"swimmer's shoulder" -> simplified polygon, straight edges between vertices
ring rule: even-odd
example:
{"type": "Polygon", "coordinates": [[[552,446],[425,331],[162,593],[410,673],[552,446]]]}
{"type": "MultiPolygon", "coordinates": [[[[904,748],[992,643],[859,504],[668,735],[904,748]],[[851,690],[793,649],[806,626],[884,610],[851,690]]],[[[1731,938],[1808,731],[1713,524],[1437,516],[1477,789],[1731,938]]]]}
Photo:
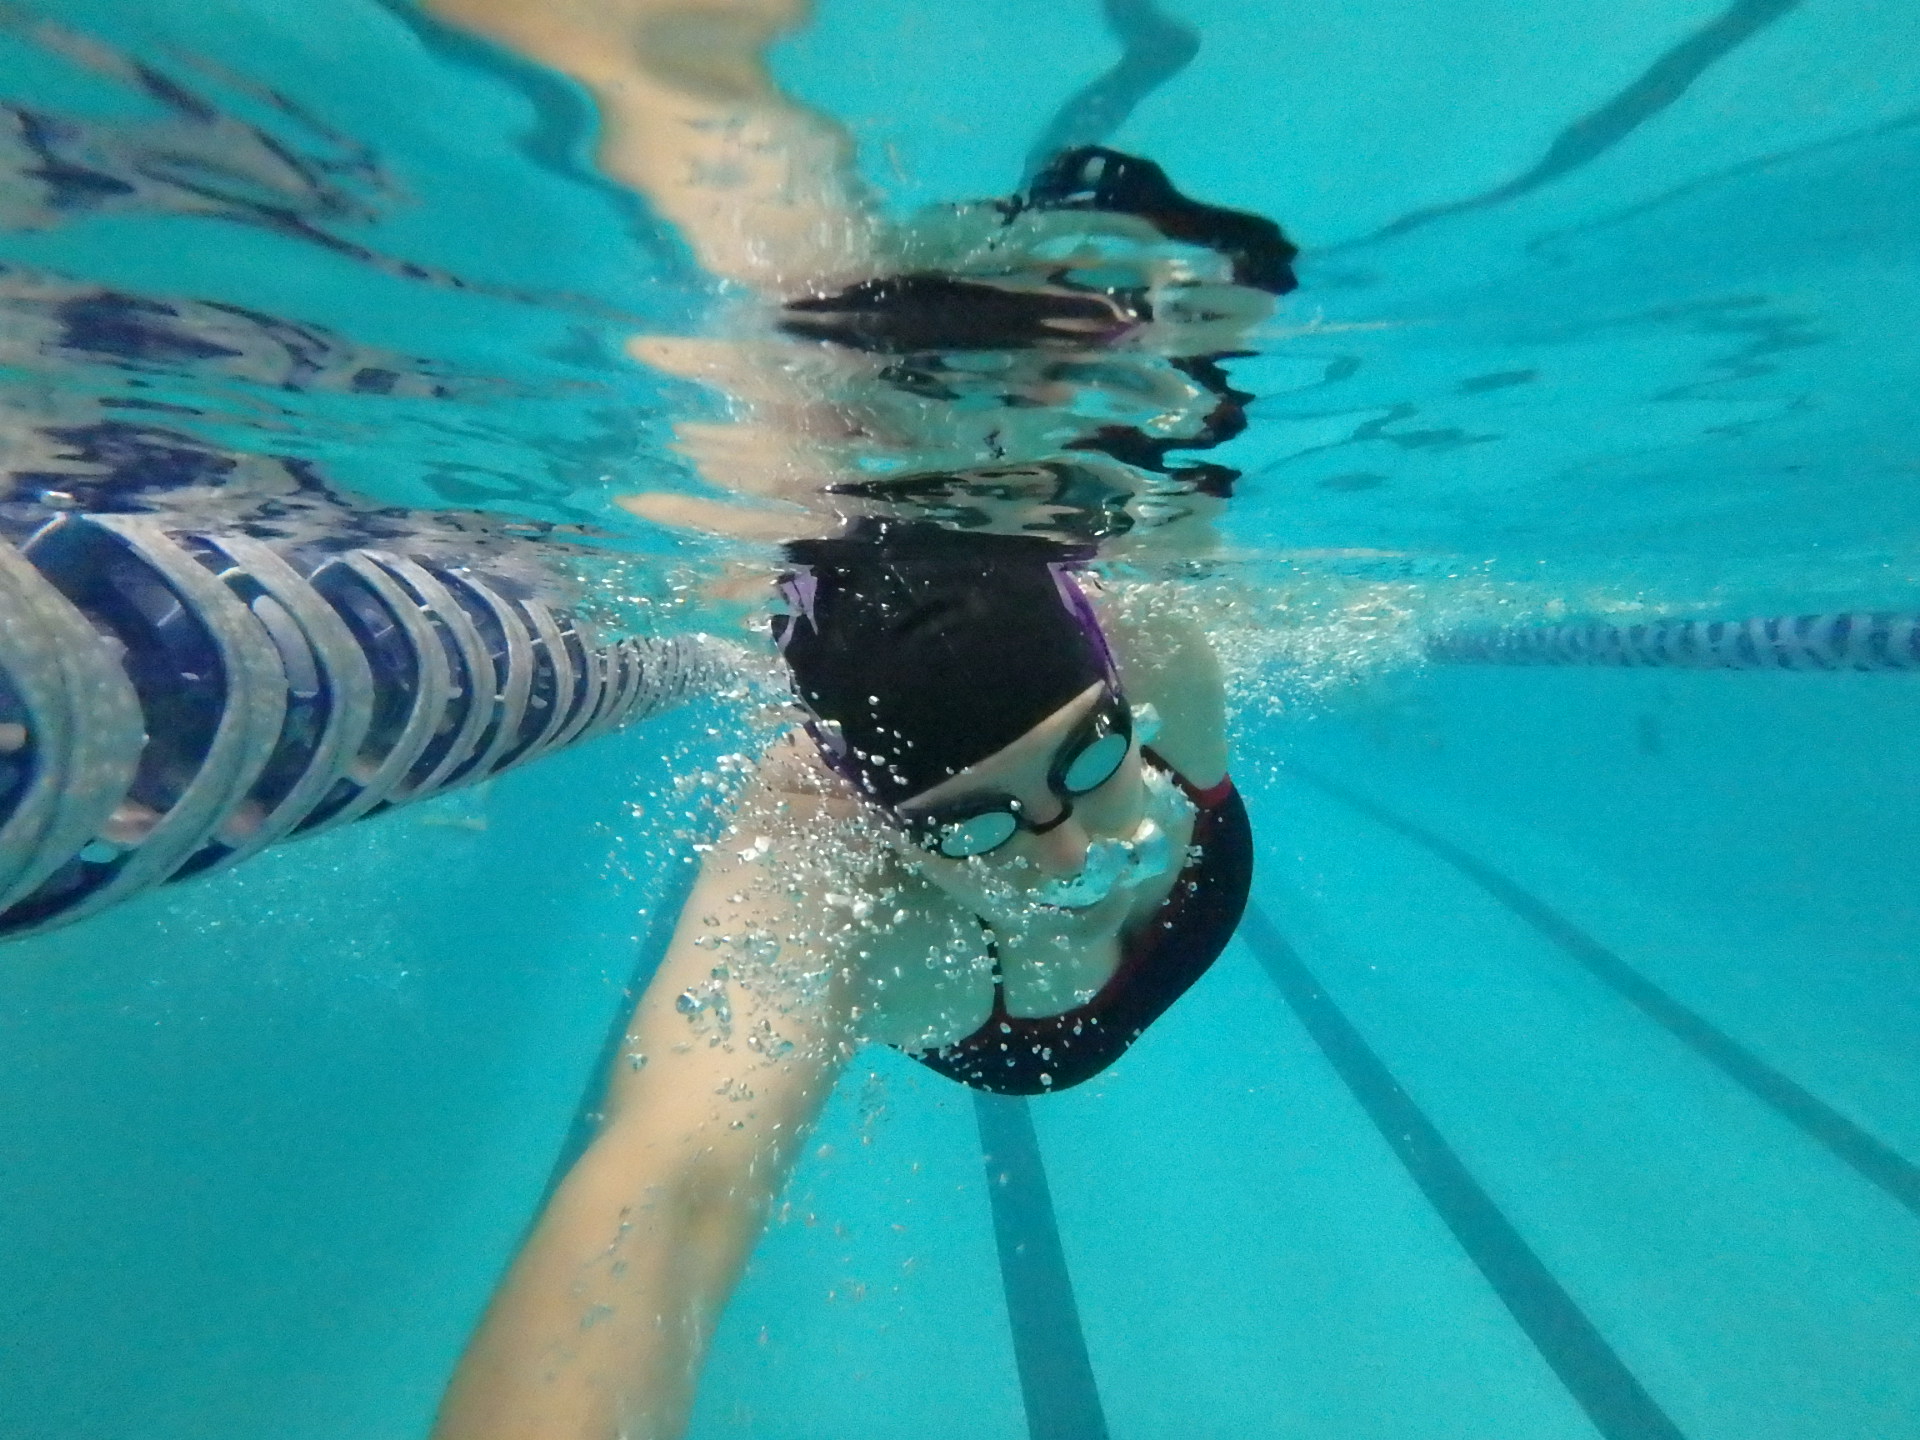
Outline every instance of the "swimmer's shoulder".
{"type": "Polygon", "coordinates": [[[854,805],[859,803],[846,781],[827,768],[810,738],[799,727],[789,730],[771,743],[763,755],[758,768],[759,779],[767,789],[785,797],[814,800],[828,806],[843,802],[854,805]]]}
{"type": "Polygon", "coordinates": [[[763,753],[757,769],[757,789],[762,803],[776,804],[781,812],[797,820],[816,818],[838,822],[854,822],[866,816],[867,807],[849,782],[826,765],[810,737],[796,726],[772,742],[763,753]]]}
{"type": "Polygon", "coordinates": [[[1225,678],[1217,655],[1198,622],[1169,605],[1135,602],[1110,590],[1093,589],[1092,595],[1130,703],[1151,704],[1160,716],[1161,730],[1152,747],[1188,781],[1204,790],[1218,784],[1227,774],[1225,678]]]}

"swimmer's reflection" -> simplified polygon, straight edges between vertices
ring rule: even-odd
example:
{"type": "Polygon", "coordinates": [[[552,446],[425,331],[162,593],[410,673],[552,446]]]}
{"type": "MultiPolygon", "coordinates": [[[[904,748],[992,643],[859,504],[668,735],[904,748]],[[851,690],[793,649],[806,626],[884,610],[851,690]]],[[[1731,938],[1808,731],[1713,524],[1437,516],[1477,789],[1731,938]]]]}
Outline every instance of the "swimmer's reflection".
{"type": "Polygon", "coordinates": [[[1096,146],[1063,153],[1021,194],[1005,200],[934,209],[894,235],[894,266],[945,264],[963,275],[910,269],[782,304],[773,336],[729,341],[637,340],[633,350],[652,365],[705,380],[733,396],[736,412],[725,426],[681,425],[681,443],[711,485],[757,505],[730,505],[677,493],[628,496],[621,503],[652,520],[753,536],[829,533],[848,517],[889,516],[1101,542],[1106,552],[1206,548],[1205,524],[1231,494],[1237,470],[1196,456],[1241,434],[1249,395],[1233,387],[1223,366],[1293,285],[1292,246],[1272,222],[1183,197],[1154,163],[1096,146]]]}
{"type": "Polygon", "coordinates": [[[1037,1096],[1083,1082],[1108,1066],[1209,967],[1234,932],[1251,878],[1251,834],[1228,774],[1222,675],[1197,626],[1098,587],[1087,562],[1143,542],[1205,552],[1207,519],[1234,480],[1230,468],[1190,457],[1238,433],[1244,400],[1219,367],[1292,284],[1290,247],[1271,222],[1185,200],[1151,164],[1094,147],[1065,154],[1016,201],[945,208],[894,228],[865,202],[838,127],[780,94],[766,71],[763,45],[799,12],[773,0],[676,9],[665,0],[437,0],[437,8],[576,75],[609,118],[600,160],[675,222],[707,270],[762,301],[744,336],[635,341],[642,361],[717,385],[737,402],[728,424],[679,426],[680,444],[725,499],[655,493],[630,502],[650,519],[785,541],[773,637],[792,682],[797,723],[764,754],[703,863],[662,965],[636,1008],[609,1078],[604,1126],[558,1188],[489,1308],[444,1400],[437,1440],[654,1440],[683,1434],[707,1339],[838,1072],[861,1044],[887,1044],[964,1085],[1037,1096]]]}

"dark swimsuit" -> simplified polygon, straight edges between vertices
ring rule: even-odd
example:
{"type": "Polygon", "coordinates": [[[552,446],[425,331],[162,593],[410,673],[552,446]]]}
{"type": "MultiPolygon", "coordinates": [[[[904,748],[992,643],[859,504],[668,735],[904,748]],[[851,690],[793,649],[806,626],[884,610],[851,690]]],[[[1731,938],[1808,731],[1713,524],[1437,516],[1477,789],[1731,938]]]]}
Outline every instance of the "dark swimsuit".
{"type": "Polygon", "coordinates": [[[1150,753],[1198,807],[1191,844],[1199,853],[1182,871],[1165,901],[1142,928],[1123,944],[1119,967],[1088,1003],[1055,1015],[1028,1017],[1009,1015],[995,954],[993,1010],[985,1024],[961,1040],[934,1051],[911,1053],[921,1064],[974,1088],[1005,1094],[1039,1095],[1079,1085],[1108,1067],[1209,968],[1234,934],[1248,897],[1252,874],[1252,836],[1244,806],[1229,779],[1201,791],[1150,753]]]}

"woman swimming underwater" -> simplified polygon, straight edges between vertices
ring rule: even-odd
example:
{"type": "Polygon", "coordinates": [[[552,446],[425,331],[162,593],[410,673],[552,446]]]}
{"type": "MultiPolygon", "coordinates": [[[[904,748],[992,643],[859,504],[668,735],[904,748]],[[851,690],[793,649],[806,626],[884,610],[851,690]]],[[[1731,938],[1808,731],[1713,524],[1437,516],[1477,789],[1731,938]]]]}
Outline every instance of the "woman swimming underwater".
{"type": "Polygon", "coordinates": [[[1062,547],[1032,538],[958,534],[919,524],[869,522],[842,539],[796,543],[776,631],[806,721],[771,748],[703,864],[664,961],[636,1008],[610,1082],[603,1128],[559,1188],[496,1297],[450,1389],[435,1434],[445,1440],[680,1435],[706,1341],[839,1069],[861,1043],[886,1043],[968,1086],[1029,1095],[1079,1084],[1108,1066],[1206,970],[1231,937],[1250,885],[1251,842],[1244,810],[1226,775],[1222,678],[1202,637],[1175,624],[1127,624],[1084,592],[1062,547]]]}
{"type": "Polygon", "coordinates": [[[862,1044],[887,1044],[969,1087],[1032,1096],[1082,1083],[1108,1066],[1209,967],[1233,933],[1250,884],[1251,835],[1227,773],[1223,679],[1205,638],[1191,622],[1138,614],[1095,587],[1085,563],[1125,542],[1196,556],[1235,472],[1169,457],[1232,438],[1245,400],[1217,364],[1292,286],[1292,248],[1271,221],[1188,201],[1152,163],[1089,146],[1060,155],[1016,199],[950,207],[891,226],[867,203],[839,127],[778,93],[763,46],[800,14],[788,0],[717,0],[710,13],[648,0],[541,6],[510,0],[435,0],[436,10],[569,72],[591,89],[607,120],[599,159],[676,223],[707,272],[756,297],[761,327],[744,337],[640,337],[629,349],[644,364],[711,383],[736,399],[728,425],[680,425],[680,446],[724,500],[673,492],[626,498],[647,519],[787,542],[773,633],[796,703],[796,725],[765,752],[704,859],[662,964],[637,1004],[609,1079],[601,1130],[558,1187],[488,1309],[442,1403],[435,1440],[666,1440],[684,1433],[707,1340],[840,1069],[862,1044]]]}

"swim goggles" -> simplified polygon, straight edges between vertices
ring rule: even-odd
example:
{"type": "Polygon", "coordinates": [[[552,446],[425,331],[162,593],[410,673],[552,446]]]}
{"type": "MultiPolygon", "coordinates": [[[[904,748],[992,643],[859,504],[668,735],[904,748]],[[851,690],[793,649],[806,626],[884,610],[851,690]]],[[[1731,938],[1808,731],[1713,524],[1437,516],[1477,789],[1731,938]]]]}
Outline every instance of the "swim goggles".
{"type": "Polygon", "coordinates": [[[965,859],[985,855],[1004,846],[1021,830],[1043,835],[1065,822],[1073,813],[1073,800],[1100,787],[1117,773],[1133,745],[1133,720],[1129,707],[1118,693],[1108,688],[1101,703],[1081,722],[1056,753],[1047,775],[1048,788],[1061,802],[1061,813],[1042,823],[1029,819],[1019,798],[1006,794],[985,794],[948,805],[894,815],[918,845],[949,859],[965,859]]]}

